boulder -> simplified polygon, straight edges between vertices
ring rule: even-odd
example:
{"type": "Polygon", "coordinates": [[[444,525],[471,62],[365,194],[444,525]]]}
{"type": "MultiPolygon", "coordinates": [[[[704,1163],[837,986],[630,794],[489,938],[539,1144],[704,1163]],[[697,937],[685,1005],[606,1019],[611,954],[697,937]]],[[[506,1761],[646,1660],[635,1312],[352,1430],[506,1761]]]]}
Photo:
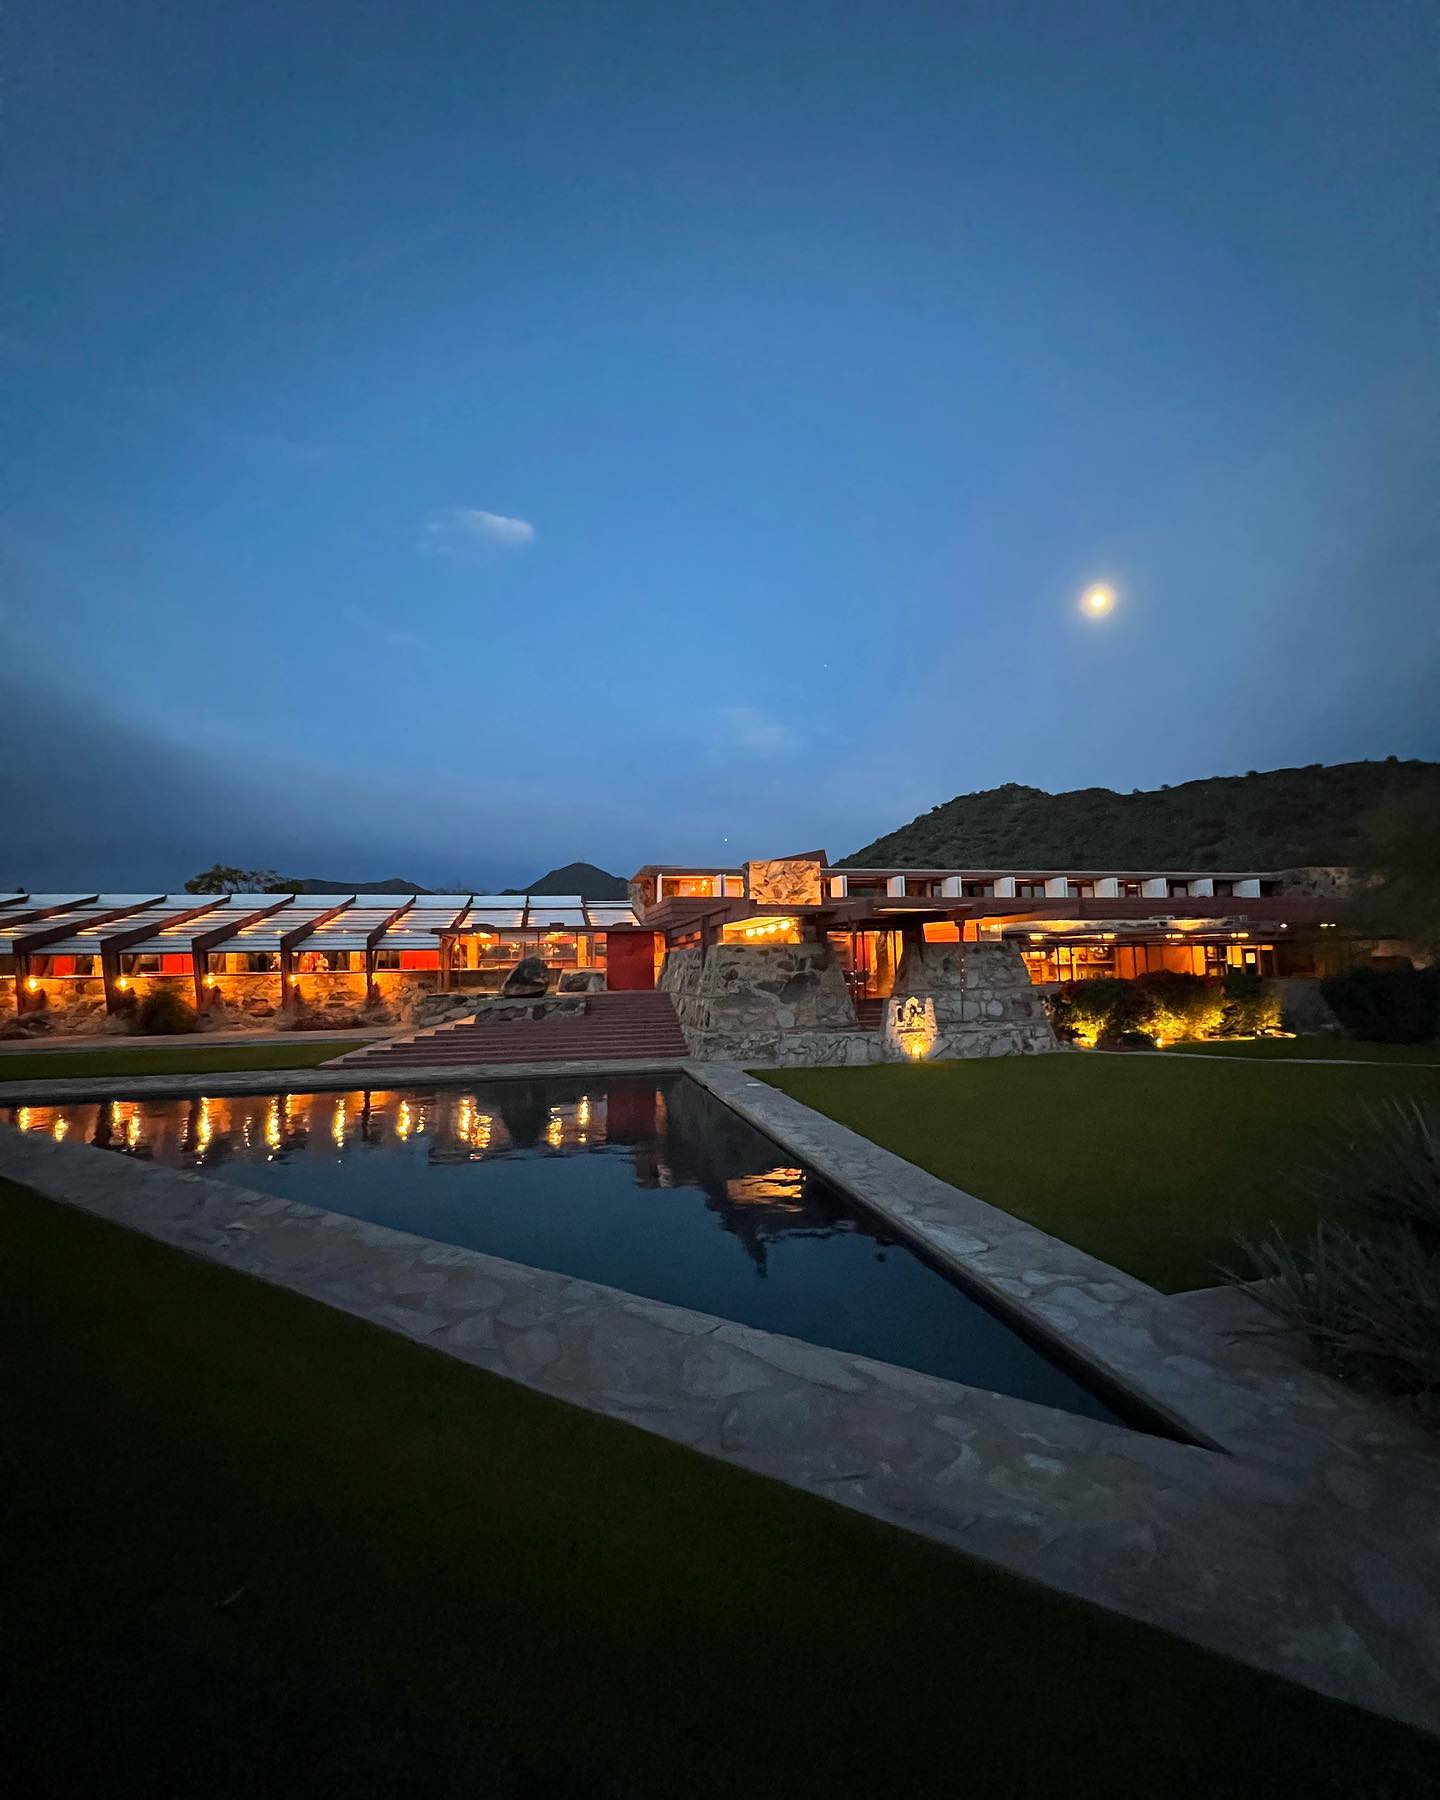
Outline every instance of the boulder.
{"type": "Polygon", "coordinates": [[[501,992],[508,997],[543,997],[550,987],[551,971],[540,957],[524,957],[506,977],[501,992]]]}

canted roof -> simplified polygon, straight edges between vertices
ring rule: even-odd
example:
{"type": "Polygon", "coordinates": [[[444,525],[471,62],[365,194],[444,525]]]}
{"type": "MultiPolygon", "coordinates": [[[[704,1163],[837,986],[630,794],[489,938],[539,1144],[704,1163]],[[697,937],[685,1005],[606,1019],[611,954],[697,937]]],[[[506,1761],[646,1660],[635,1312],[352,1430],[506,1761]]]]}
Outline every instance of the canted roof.
{"type": "Polygon", "coordinates": [[[196,936],[206,935],[211,952],[248,954],[278,950],[286,935],[311,925],[300,941],[306,951],[359,951],[374,938],[378,948],[434,948],[440,934],[451,931],[600,930],[636,925],[634,909],[622,902],[584,902],[579,895],[405,894],[299,895],[240,893],[210,896],[183,893],[166,895],[104,894],[97,895],[19,894],[0,897],[0,953],[11,951],[17,940],[44,933],[41,954],[97,954],[113,940],[128,954],[188,953],[196,936]]]}

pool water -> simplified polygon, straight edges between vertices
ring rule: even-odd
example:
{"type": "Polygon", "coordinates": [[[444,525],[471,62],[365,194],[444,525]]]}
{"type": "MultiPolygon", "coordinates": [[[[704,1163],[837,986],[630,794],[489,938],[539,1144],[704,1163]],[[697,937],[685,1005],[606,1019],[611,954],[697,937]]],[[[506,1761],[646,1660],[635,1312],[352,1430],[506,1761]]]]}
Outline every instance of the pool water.
{"type": "Polygon", "coordinates": [[[1103,1400],[847,1198],[687,1078],[636,1077],[502,1081],[465,1088],[417,1088],[181,1099],[163,1098],[8,1109],[12,1125],[215,1176],[331,1210],[869,1357],[1098,1418],[1118,1416],[1103,1400]]]}

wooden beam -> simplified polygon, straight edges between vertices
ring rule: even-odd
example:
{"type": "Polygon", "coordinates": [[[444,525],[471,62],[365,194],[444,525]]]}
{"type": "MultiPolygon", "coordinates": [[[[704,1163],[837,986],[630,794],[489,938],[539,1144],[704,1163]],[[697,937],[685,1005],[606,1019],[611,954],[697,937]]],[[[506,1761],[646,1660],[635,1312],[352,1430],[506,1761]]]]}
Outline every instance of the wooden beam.
{"type": "Polygon", "coordinates": [[[293,957],[295,948],[320,927],[354,904],[357,895],[352,894],[338,904],[324,910],[281,936],[279,946],[281,985],[281,1011],[293,1010],[291,1000],[296,980],[293,974],[293,957]]]}
{"type": "Polygon", "coordinates": [[[290,905],[297,898],[292,893],[274,899],[273,904],[244,913],[237,913],[210,930],[200,933],[191,940],[192,971],[197,1011],[205,1010],[208,1005],[206,983],[209,950],[227,941],[249,925],[257,923],[290,905]]]}
{"type": "Polygon", "coordinates": [[[118,1008],[117,988],[122,977],[119,956],[133,945],[167,927],[205,916],[214,911],[220,898],[211,895],[203,903],[167,916],[158,923],[135,926],[103,938],[100,945],[101,971],[107,1013],[114,1013],[118,1008]]]}
{"type": "MultiPolygon", "coordinates": [[[[78,920],[72,916],[61,922],[15,937],[12,946],[15,962],[17,1012],[25,1010],[30,998],[28,989],[31,967],[31,956],[48,945],[112,921],[131,916],[156,904],[163,899],[163,895],[131,905],[110,909],[99,914],[78,920]]],[[[60,909],[44,909],[46,916],[54,916],[60,909]]],[[[107,1011],[110,1005],[107,991],[107,1011]]]]}
{"type": "Polygon", "coordinates": [[[86,895],[47,906],[35,907],[22,906],[17,911],[5,913],[2,923],[7,929],[15,924],[38,921],[60,914],[71,914],[76,908],[94,904],[98,901],[98,894],[86,895]]]}
{"type": "Polygon", "coordinates": [[[374,993],[375,953],[386,932],[415,906],[418,896],[412,895],[367,934],[364,955],[365,992],[367,1005],[371,1002],[374,993]]]}

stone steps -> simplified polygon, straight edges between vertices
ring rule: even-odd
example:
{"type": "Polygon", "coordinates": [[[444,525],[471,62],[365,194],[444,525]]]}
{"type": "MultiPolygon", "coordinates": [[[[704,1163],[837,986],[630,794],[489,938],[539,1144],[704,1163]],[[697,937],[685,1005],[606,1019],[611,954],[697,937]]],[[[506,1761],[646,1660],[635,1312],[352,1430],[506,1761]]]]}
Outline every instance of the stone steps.
{"type": "Polygon", "coordinates": [[[451,1022],[403,1039],[370,1046],[345,1058],[345,1066],[454,1066],[538,1062],[681,1059],[689,1052],[669,996],[656,992],[589,994],[584,1013],[486,1023],[469,1020],[451,1022]]]}

